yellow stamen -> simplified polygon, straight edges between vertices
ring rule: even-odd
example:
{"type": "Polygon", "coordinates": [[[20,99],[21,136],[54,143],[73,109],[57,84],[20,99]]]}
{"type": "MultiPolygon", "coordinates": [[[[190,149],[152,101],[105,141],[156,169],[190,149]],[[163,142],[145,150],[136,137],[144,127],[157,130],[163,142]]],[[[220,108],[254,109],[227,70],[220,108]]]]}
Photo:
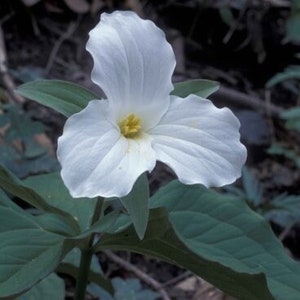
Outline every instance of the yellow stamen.
{"type": "Polygon", "coordinates": [[[133,114],[129,114],[126,118],[119,122],[119,127],[123,136],[127,138],[136,138],[139,134],[142,126],[141,125],[141,119],[134,114],[132,113],[133,114]]]}

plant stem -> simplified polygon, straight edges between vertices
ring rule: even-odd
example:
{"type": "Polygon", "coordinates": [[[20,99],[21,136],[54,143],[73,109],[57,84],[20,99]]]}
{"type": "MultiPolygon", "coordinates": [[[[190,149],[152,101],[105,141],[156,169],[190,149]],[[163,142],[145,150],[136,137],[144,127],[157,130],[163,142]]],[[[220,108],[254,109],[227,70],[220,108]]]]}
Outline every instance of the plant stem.
{"type": "MultiPolygon", "coordinates": [[[[83,300],[85,299],[86,289],[87,288],[89,271],[93,253],[92,247],[94,242],[95,234],[91,234],[91,235],[87,242],[86,247],[81,250],[81,257],[78,275],[76,283],[76,287],[74,300],[83,300]]],[[[95,223],[100,218],[104,199],[100,197],[98,197],[91,225],[95,223]]]]}
{"type": "Polygon", "coordinates": [[[86,289],[88,281],[88,275],[93,252],[89,249],[85,250],[82,250],[81,255],[80,265],[76,284],[75,298],[73,299],[78,300],[84,300],[85,298],[86,289]]]}

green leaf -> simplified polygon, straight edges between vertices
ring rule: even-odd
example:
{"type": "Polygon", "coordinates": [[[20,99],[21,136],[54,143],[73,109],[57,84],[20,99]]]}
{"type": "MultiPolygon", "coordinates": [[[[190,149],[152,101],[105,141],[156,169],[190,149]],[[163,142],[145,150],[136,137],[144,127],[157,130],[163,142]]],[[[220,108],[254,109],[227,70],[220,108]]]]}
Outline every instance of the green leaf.
{"type": "MultiPolygon", "coordinates": [[[[123,231],[124,230],[132,224],[132,220],[131,219],[128,215],[122,214],[120,214],[115,221],[111,226],[106,226],[105,231],[107,233],[111,233],[111,234],[123,231]]],[[[97,224],[96,222],[95,226],[97,224]]]]}
{"type": "Polygon", "coordinates": [[[277,155],[281,155],[287,158],[292,160],[299,169],[300,167],[300,158],[297,153],[283,144],[277,143],[273,143],[270,148],[267,149],[267,153],[270,154],[277,155]]]}
{"type": "Polygon", "coordinates": [[[120,198],[120,200],[126,209],[130,216],[135,228],[136,232],[140,239],[143,239],[147,227],[149,212],[149,191],[148,180],[145,173],[138,178],[131,191],[127,196],[120,198]]]}
{"type": "Polygon", "coordinates": [[[44,133],[45,127],[42,123],[32,120],[31,117],[30,112],[25,112],[17,105],[10,104],[3,106],[1,120],[6,119],[6,123],[2,125],[7,128],[4,134],[1,148],[0,159],[1,164],[5,165],[10,170],[19,177],[24,177],[34,174],[39,174],[56,170],[58,170],[59,165],[57,159],[50,155],[48,148],[39,144],[36,139],[37,138],[36,134],[44,133]],[[20,144],[21,142],[22,147],[17,147],[16,141],[20,144]]]}
{"type": "Polygon", "coordinates": [[[267,87],[265,88],[269,88],[277,84],[287,80],[294,79],[300,79],[300,66],[294,65],[296,66],[291,66],[287,67],[284,71],[276,74],[271,78],[268,80],[265,86],[267,87]]]}
{"type": "Polygon", "coordinates": [[[174,89],[171,94],[174,95],[184,98],[191,94],[194,94],[199,96],[203,98],[207,98],[210,95],[215,92],[219,89],[219,83],[215,81],[208,80],[202,79],[198,79],[196,80],[190,80],[182,82],[176,83],[174,85],[174,89]]]}
{"type": "Polygon", "coordinates": [[[289,109],[283,111],[280,115],[281,117],[282,118],[286,120],[297,118],[300,118],[300,107],[297,107],[289,109]]]}
{"type": "Polygon", "coordinates": [[[300,107],[296,107],[294,108],[288,109],[282,112],[280,116],[281,116],[282,119],[286,120],[286,121],[285,125],[287,129],[297,130],[300,131],[300,107]]]}
{"type": "Polygon", "coordinates": [[[127,227],[131,224],[130,222],[126,222],[128,220],[127,215],[124,219],[123,214],[122,214],[118,211],[113,211],[103,216],[97,221],[88,229],[78,236],[78,238],[82,238],[87,236],[91,234],[92,233],[108,233],[113,231],[113,232],[122,230],[122,229],[127,227]],[[125,224],[124,223],[120,224],[120,221],[125,221],[125,224]]]}
{"type": "Polygon", "coordinates": [[[289,195],[281,194],[272,200],[268,209],[264,214],[265,218],[274,222],[278,224],[283,227],[287,227],[292,226],[296,223],[300,221],[300,196],[293,195],[289,195]]]}
{"type": "Polygon", "coordinates": [[[60,215],[65,218],[65,221],[69,223],[73,227],[74,231],[79,232],[79,228],[77,223],[73,217],[68,213],[49,204],[37,193],[32,189],[23,184],[23,182],[21,181],[10,172],[2,166],[0,164],[0,187],[4,189],[4,190],[21,199],[33,206],[43,211],[60,215]]]}
{"type": "Polygon", "coordinates": [[[230,27],[234,26],[235,20],[234,16],[230,7],[226,6],[221,6],[218,11],[219,11],[220,16],[223,22],[226,24],[230,27]]]}
{"type": "Polygon", "coordinates": [[[6,113],[9,118],[9,122],[10,126],[7,131],[5,135],[5,140],[12,141],[16,139],[27,140],[25,139],[32,138],[36,134],[44,133],[46,129],[44,124],[40,122],[32,120],[31,116],[23,111],[18,107],[12,105],[8,107],[6,113]]]}
{"type": "Polygon", "coordinates": [[[77,220],[79,224],[82,231],[88,229],[91,223],[93,216],[95,208],[96,203],[96,199],[82,198],[72,198],[69,192],[65,186],[61,178],[59,173],[52,173],[50,174],[40,175],[29,177],[23,181],[25,185],[36,191],[39,195],[45,199],[52,206],[69,213],[77,220]]]}
{"type": "Polygon", "coordinates": [[[266,288],[264,275],[259,274],[251,275],[244,273],[238,273],[223,265],[217,262],[208,260],[202,257],[198,256],[179,240],[171,224],[168,219],[168,214],[162,207],[150,210],[149,222],[144,240],[139,240],[132,226],[120,233],[112,235],[104,235],[99,246],[99,250],[107,249],[118,250],[124,250],[149,255],[163,260],[189,270],[200,276],[226,292],[237,297],[244,296],[243,300],[250,300],[258,299],[271,300],[270,294],[266,288]],[[246,286],[242,282],[248,282],[246,286]],[[265,298],[260,298],[262,296],[265,298]]]}
{"type": "Polygon", "coordinates": [[[226,186],[225,185],[222,189],[228,194],[232,196],[234,196],[244,201],[248,198],[247,197],[245,193],[242,189],[237,187],[232,184],[230,185],[226,186]]]}
{"type": "Polygon", "coordinates": [[[129,250],[158,257],[181,266],[190,270],[236,298],[245,300],[270,299],[300,299],[300,265],[287,256],[282,246],[272,232],[269,226],[263,218],[254,212],[242,201],[216,193],[198,185],[185,186],[176,181],[161,189],[152,197],[150,202],[152,207],[165,206],[169,214],[164,214],[160,208],[151,212],[147,231],[144,240],[139,241],[131,227],[124,231],[114,235],[103,235],[101,248],[129,250]]]}
{"type": "Polygon", "coordinates": [[[28,98],[53,109],[62,114],[68,117],[73,114],[78,112],[85,108],[89,101],[95,99],[100,99],[99,96],[84,88],[80,86],[73,83],[64,81],[56,80],[37,80],[22,85],[17,88],[16,92],[24,97],[28,98]]]}
{"type": "MultiPolygon", "coordinates": [[[[42,79],[45,75],[45,69],[41,67],[32,67],[24,65],[25,66],[20,66],[20,69],[18,66],[18,69],[10,70],[10,71],[13,76],[13,78],[18,79],[18,81],[23,82],[27,82],[39,79],[42,79]]],[[[34,1],[30,3],[34,3],[33,2],[37,3],[39,1],[34,1]]]]}
{"type": "Polygon", "coordinates": [[[74,231],[74,227],[69,224],[71,223],[66,222],[65,218],[60,215],[48,213],[44,213],[44,214],[37,215],[35,218],[36,222],[44,229],[50,232],[70,237],[75,236],[79,233],[77,227],[74,231]]]}
{"type": "MultiPolygon", "coordinates": [[[[35,222],[44,229],[51,232],[61,234],[65,236],[70,236],[75,235],[79,232],[75,231],[74,232],[74,227],[67,223],[63,217],[59,215],[48,213],[44,214],[42,214],[35,216],[35,222]]],[[[27,212],[29,211],[24,211],[23,209],[10,199],[7,196],[4,192],[4,191],[0,189],[0,206],[10,208],[22,214],[31,215],[27,212]]]]}
{"type": "Polygon", "coordinates": [[[64,300],[65,298],[65,285],[63,280],[55,274],[53,273],[41,281],[27,292],[21,296],[16,299],[21,300],[35,300],[39,299],[46,300],[64,300]]]}
{"type": "Polygon", "coordinates": [[[292,0],[291,3],[291,7],[290,14],[286,22],[286,40],[288,41],[292,41],[299,42],[300,40],[300,32],[299,34],[300,26],[300,1],[298,0],[292,0]]]}
{"type": "Polygon", "coordinates": [[[286,22],[286,41],[290,41],[299,42],[300,40],[300,12],[299,8],[295,9],[292,9],[292,12],[286,22]]]}
{"type": "Polygon", "coordinates": [[[261,204],[262,200],[263,191],[259,181],[257,179],[249,170],[247,167],[244,167],[242,172],[243,186],[245,190],[247,198],[254,206],[255,207],[259,206],[261,204]]]}
{"type": "Polygon", "coordinates": [[[47,231],[40,226],[39,222],[36,222],[36,218],[24,212],[20,212],[7,207],[0,206],[0,298],[4,298],[10,296],[15,296],[29,289],[40,280],[44,278],[49,274],[54,271],[62,258],[73,246],[72,242],[66,241],[64,236],[47,231]]]}
{"type": "Polygon", "coordinates": [[[47,173],[56,171],[60,169],[60,166],[56,158],[46,153],[42,155],[34,158],[29,158],[24,155],[20,155],[16,158],[12,158],[8,160],[0,161],[6,167],[14,174],[19,178],[23,178],[37,174],[47,173]]]}
{"type": "Polygon", "coordinates": [[[23,209],[20,207],[7,196],[5,192],[1,189],[0,190],[0,206],[4,206],[10,208],[11,208],[18,211],[23,212],[23,209]]]}

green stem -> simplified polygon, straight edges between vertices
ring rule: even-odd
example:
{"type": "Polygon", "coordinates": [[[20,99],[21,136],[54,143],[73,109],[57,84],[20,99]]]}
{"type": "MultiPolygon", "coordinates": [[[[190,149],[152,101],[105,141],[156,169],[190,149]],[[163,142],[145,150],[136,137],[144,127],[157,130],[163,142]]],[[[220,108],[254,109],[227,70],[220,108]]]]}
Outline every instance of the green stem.
{"type": "Polygon", "coordinates": [[[75,298],[73,299],[78,300],[84,300],[85,298],[86,289],[88,281],[88,275],[91,261],[93,253],[92,253],[89,248],[88,250],[82,250],[81,255],[80,265],[76,284],[75,298]]]}
{"type": "MultiPolygon", "coordinates": [[[[94,242],[95,234],[91,234],[91,235],[87,242],[86,247],[81,250],[81,257],[78,275],[76,283],[76,287],[74,300],[83,300],[85,299],[86,289],[87,288],[89,271],[93,253],[92,247],[94,242]]],[[[95,210],[91,224],[94,224],[100,218],[104,199],[99,197],[98,198],[96,205],[95,210]]]]}

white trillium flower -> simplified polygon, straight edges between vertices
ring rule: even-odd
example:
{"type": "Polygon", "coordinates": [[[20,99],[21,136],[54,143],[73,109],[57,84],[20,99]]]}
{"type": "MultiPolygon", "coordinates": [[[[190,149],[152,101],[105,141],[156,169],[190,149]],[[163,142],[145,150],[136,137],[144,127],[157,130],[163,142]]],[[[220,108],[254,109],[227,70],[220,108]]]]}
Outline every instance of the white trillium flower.
{"type": "Polygon", "coordinates": [[[157,160],[171,167],[183,184],[202,184],[208,187],[225,185],[234,182],[241,174],[241,169],[246,159],[246,148],[240,143],[239,122],[230,110],[226,108],[218,109],[208,100],[195,95],[184,98],[169,95],[173,88],[171,77],[176,63],[174,53],[163,32],[151,21],[142,19],[132,12],[115,12],[111,14],[102,13],[100,22],[90,33],[87,48],[94,60],[92,79],[105,93],[107,100],[92,100],[82,111],[71,116],[65,124],[63,135],[59,138],[57,154],[62,167],[61,175],[64,182],[73,197],[122,197],[130,192],[137,178],[146,171],[152,172],[157,160]]]}

